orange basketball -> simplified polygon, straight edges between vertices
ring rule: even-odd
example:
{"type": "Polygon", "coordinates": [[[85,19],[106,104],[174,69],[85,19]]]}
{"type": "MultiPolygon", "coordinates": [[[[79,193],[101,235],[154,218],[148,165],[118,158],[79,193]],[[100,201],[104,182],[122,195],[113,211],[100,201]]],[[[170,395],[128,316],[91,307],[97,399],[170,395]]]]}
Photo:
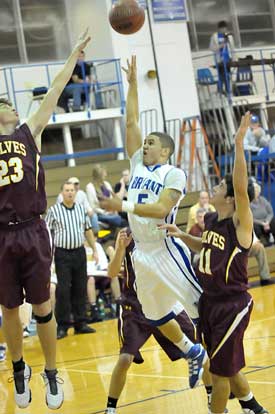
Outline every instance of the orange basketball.
{"type": "Polygon", "coordinates": [[[113,6],[109,14],[109,20],[112,27],[118,33],[127,35],[135,33],[143,26],[145,19],[145,14],[144,9],[140,6],[136,0],[124,0],[123,3],[119,3],[113,6]]]}

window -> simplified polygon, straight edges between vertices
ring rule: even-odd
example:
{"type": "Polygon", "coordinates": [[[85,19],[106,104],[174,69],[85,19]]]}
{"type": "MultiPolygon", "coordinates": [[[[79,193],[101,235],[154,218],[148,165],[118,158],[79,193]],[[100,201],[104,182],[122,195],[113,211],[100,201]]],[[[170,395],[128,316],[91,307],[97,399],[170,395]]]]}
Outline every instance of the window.
{"type": "Polygon", "coordinates": [[[14,62],[20,62],[20,58],[19,49],[18,45],[17,38],[16,26],[12,6],[12,2],[9,0],[2,0],[0,3],[0,63],[4,63],[6,64],[14,62]]]}
{"type": "Polygon", "coordinates": [[[209,48],[209,42],[211,34],[217,30],[217,23],[221,20],[226,20],[228,24],[229,30],[233,32],[235,41],[237,47],[262,46],[275,43],[275,9],[274,0],[187,0],[190,15],[189,30],[192,50],[201,50],[209,48]]]}
{"type": "Polygon", "coordinates": [[[4,64],[15,63],[22,63],[57,60],[62,60],[66,58],[69,53],[70,47],[66,17],[66,12],[64,0],[44,0],[40,2],[36,0],[1,0],[0,5],[0,63],[4,64]],[[22,23],[23,30],[18,29],[22,23]],[[24,56],[27,61],[24,61],[24,56]],[[18,16],[18,9],[20,11],[18,16]]]}

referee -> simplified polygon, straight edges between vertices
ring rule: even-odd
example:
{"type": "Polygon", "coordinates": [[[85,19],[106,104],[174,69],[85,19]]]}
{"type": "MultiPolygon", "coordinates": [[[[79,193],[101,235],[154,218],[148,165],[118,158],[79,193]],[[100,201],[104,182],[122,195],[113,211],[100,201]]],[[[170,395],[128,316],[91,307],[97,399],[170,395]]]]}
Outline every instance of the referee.
{"type": "Polygon", "coordinates": [[[70,325],[70,317],[72,312],[74,319],[74,330],[76,334],[92,333],[96,331],[86,324],[85,313],[85,308],[87,292],[87,263],[84,243],[85,237],[93,250],[93,254],[96,262],[99,261],[95,244],[95,239],[91,227],[89,217],[83,206],[75,202],[76,191],[73,183],[65,182],[62,189],[63,202],[50,207],[46,217],[46,221],[53,235],[55,250],[54,256],[56,273],[58,282],[56,293],[56,301],[57,339],[64,338],[70,325]]]}

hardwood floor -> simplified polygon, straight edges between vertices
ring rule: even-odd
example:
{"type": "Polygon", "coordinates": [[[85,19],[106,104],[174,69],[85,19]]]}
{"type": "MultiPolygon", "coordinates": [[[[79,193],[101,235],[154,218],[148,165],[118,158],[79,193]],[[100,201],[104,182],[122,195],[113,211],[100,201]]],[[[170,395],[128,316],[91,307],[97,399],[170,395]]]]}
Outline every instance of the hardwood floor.
{"type": "MultiPolygon", "coordinates": [[[[104,412],[111,372],[118,355],[118,342],[116,330],[116,321],[108,321],[93,325],[97,330],[96,334],[82,335],[72,335],[58,342],[58,367],[60,375],[64,381],[65,401],[63,406],[55,412],[65,414],[94,414],[104,412]]],[[[119,402],[118,414],[136,414],[140,413],[153,414],[167,414],[186,413],[207,414],[205,391],[203,385],[194,390],[188,389],[187,366],[183,360],[171,363],[155,341],[151,338],[142,350],[145,362],[140,365],[133,364],[129,371],[126,386],[119,402]]],[[[254,288],[250,290],[255,302],[250,324],[245,337],[245,345],[247,366],[244,371],[246,374],[256,398],[268,409],[270,414],[275,414],[275,285],[254,288]]],[[[24,359],[33,367],[33,376],[31,380],[31,386],[33,399],[29,407],[23,410],[17,408],[13,401],[13,384],[7,381],[11,377],[10,360],[0,363],[0,414],[48,414],[52,411],[45,406],[44,387],[40,374],[43,369],[43,360],[37,337],[29,337],[24,340],[24,359]]],[[[240,414],[241,410],[237,400],[228,402],[229,413],[240,414]]]]}

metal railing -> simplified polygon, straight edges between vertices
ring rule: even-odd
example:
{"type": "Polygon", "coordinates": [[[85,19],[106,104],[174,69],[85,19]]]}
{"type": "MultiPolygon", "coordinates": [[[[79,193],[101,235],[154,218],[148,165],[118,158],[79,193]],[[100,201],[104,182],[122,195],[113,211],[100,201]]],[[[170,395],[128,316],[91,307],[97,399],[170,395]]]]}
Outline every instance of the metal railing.
{"type": "MultiPolygon", "coordinates": [[[[8,98],[14,105],[21,118],[25,118],[27,114],[24,112],[27,105],[33,98],[33,89],[37,87],[44,87],[49,88],[54,77],[64,62],[51,62],[45,63],[23,65],[7,66],[0,68],[0,96],[8,98]]],[[[125,106],[125,101],[120,63],[120,59],[98,59],[85,62],[91,66],[91,72],[92,81],[80,85],[77,84],[72,87],[84,87],[85,99],[87,104],[87,110],[90,110],[90,97],[89,91],[101,97],[103,104],[102,106],[120,107],[123,114],[125,106]]]]}

